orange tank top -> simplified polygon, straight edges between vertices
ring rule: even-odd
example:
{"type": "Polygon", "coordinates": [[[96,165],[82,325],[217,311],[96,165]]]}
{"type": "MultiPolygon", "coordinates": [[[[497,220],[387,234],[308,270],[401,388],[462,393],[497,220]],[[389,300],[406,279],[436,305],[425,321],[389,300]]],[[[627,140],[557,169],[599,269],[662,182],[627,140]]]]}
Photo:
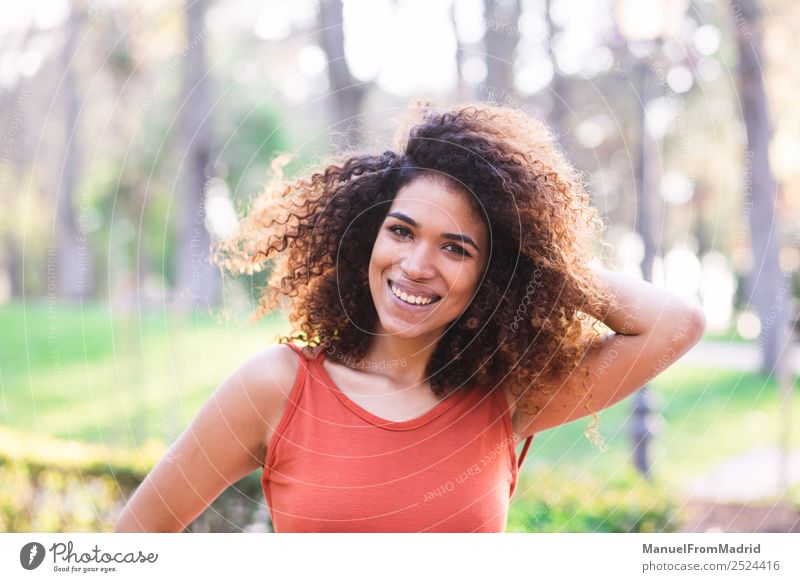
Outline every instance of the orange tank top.
{"type": "Polygon", "coordinates": [[[528,437],[518,461],[505,393],[500,388],[488,393],[475,390],[454,392],[421,416],[402,422],[387,421],[371,413],[346,396],[335,384],[323,366],[324,349],[312,361],[305,357],[298,346],[288,344],[300,357],[300,367],[283,414],[269,444],[261,481],[275,532],[504,532],[510,500],[516,488],[518,473],[533,437],[528,437]]]}

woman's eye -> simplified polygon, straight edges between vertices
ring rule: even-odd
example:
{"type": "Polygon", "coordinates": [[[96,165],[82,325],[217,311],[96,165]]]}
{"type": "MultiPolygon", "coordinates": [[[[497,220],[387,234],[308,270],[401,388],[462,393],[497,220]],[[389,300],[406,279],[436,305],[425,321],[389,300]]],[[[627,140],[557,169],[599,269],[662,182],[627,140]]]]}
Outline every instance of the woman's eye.
{"type": "MultiPolygon", "coordinates": [[[[403,239],[412,235],[412,232],[406,227],[399,225],[393,225],[388,227],[388,230],[403,239]]],[[[449,249],[456,254],[460,256],[467,257],[471,256],[465,249],[455,244],[448,244],[445,248],[449,249]]]]}
{"type": "Polygon", "coordinates": [[[453,248],[457,254],[467,257],[470,256],[468,252],[460,246],[453,244],[450,245],[448,245],[448,248],[453,248]]]}
{"type": "Polygon", "coordinates": [[[388,227],[390,231],[404,238],[406,236],[410,235],[411,233],[409,229],[405,227],[398,225],[388,227]]]}

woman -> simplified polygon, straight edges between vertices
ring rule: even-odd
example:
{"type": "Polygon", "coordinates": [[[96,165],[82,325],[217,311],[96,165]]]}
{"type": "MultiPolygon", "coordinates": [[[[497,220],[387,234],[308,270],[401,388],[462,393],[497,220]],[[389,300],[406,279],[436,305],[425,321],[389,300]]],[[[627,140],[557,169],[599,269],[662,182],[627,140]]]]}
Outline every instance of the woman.
{"type": "Polygon", "coordinates": [[[294,333],[252,357],[224,382],[128,502],[115,531],[181,531],[228,486],[259,467],[275,531],[503,531],[519,468],[534,434],[594,413],[624,398],[676,360],[701,338],[705,323],[701,310],[650,284],[618,275],[590,263],[603,226],[568,163],[558,154],[545,127],[517,110],[478,105],[443,112],[422,102],[396,150],[377,155],[355,155],[308,178],[266,189],[232,239],[217,245],[216,261],[232,272],[252,272],[277,261],[255,316],[260,317],[289,299],[294,333]],[[515,446],[526,440],[519,458],[515,446]]]}

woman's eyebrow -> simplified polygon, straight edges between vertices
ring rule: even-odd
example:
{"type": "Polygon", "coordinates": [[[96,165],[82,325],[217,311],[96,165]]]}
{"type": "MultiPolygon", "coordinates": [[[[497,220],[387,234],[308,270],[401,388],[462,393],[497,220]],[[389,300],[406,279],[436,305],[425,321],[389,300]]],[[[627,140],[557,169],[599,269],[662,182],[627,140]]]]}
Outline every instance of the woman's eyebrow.
{"type": "MultiPolygon", "coordinates": [[[[467,235],[458,233],[442,233],[441,237],[450,240],[458,241],[473,246],[477,251],[481,251],[472,238],[467,235]]],[[[417,229],[421,228],[420,224],[410,217],[400,212],[390,212],[387,216],[393,217],[407,223],[417,229]]]]}

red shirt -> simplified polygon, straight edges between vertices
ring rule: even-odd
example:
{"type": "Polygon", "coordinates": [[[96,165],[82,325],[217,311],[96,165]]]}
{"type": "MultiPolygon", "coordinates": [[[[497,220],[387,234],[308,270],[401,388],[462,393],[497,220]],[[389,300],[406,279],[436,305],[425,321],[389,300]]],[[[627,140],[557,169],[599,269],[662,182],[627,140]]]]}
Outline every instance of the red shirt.
{"type": "Polygon", "coordinates": [[[323,366],[324,349],[312,361],[305,357],[298,346],[290,345],[302,360],[286,408],[269,444],[261,482],[276,532],[504,532],[510,499],[516,487],[518,472],[533,437],[528,437],[518,462],[507,402],[502,388],[490,392],[460,390],[452,393],[422,416],[398,423],[374,415],[351,400],[335,384],[323,366]]]}

